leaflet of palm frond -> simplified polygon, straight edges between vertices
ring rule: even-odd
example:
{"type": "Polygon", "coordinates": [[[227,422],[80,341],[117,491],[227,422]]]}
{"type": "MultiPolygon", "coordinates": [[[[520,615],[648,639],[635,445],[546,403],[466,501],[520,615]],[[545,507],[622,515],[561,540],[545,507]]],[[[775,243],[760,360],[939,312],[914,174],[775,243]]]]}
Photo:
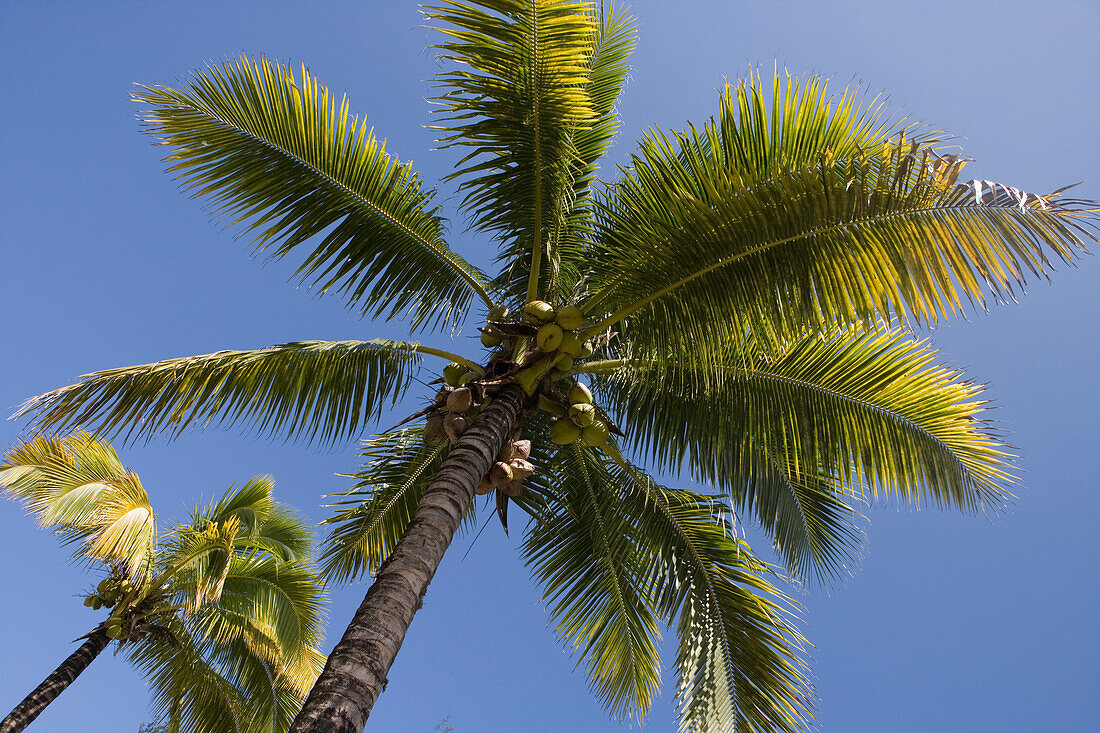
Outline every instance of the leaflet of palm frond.
{"type": "Polygon", "coordinates": [[[198,71],[182,89],[140,86],[133,96],[143,107],[141,114],[148,132],[171,150],[165,161],[187,189],[253,238],[256,249],[280,258],[306,250],[297,274],[322,293],[335,292],[349,305],[369,317],[408,317],[415,327],[455,326],[475,296],[491,304],[484,275],[448,248],[442,236],[444,224],[432,202],[433,192],[425,189],[409,163],[401,164],[358,116],[350,116],[346,97],[339,101],[303,67],[300,78],[286,65],[243,57],[198,71]]]}

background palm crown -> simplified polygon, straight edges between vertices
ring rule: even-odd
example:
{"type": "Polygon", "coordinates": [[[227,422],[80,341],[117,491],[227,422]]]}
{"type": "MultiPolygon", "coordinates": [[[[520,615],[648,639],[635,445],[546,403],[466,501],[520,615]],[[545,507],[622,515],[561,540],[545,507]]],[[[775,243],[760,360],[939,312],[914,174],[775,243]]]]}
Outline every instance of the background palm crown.
{"type": "MultiPolygon", "coordinates": [[[[499,270],[486,276],[447,247],[431,191],[307,72],[246,58],[201,72],[182,90],[154,86],[137,92],[150,130],[171,148],[171,170],[276,256],[299,256],[301,276],[372,317],[407,317],[417,329],[457,327],[478,299],[492,317],[489,339],[503,339],[486,364],[411,342],[301,342],[248,352],[226,352],[102,372],[28,404],[44,429],[83,424],[133,437],[181,431],[194,421],[249,422],[261,430],[327,442],[356,435],[410,387],[423,353],[452,359],[470,371],[475,405],[516,380],[523,385],[533,407],[520,428],[536,468],[514,502],[532,516],[523,549],[563,638],[580,652],[596,693],[616,715],[645,714],[658,682],[656,639],[663,623],[676,623],[683,728],[799,729],[807,724],[810,703],[800,636],[789,623],[790,602],[767,580],[770,572],[730,530],[732,512],[758,519],[794,577],[843,577],[860,545],[857,505],[883,498],[977,510],[994,509],[1006,498],[1009,454],[983,421],[980,389],[935,362],[935,353],[906,330],[996,298],[1081,251],[1093,211],[1083,202],[959,178],[965,160],[944,150],[933,133],[895,120],[878,102],[850,89],[835,97],[821,79],[752,78],[723,92],[715,118],[678,134],[652,130],[614,182],[598,183],[595,166],[616,133],[615,101],[624,81],[635,28],[625,15],[579,3],[482,2],[430,8],[427,16],[447,35],[439,50],[454,69],[440,75],[440,140],[469,152],[454,174],[473,228],[498,242],[499,270]],[[578,377],[591,385],[604,420],[622,434],[608,443],[552,442],[550,423],[566,405],[554,405],[578,377]],[[588,357],[565,365],[558,349],[536,347],[541,317],[518,318],[533,300],[578,308],[583,321],[571,330],[588,357]],[[660,471],[708,483],[715,495],[662,487],[619,452],[621,446],[660,471]]],[[[337,515],[324,560],[329,576],[343,581],[381,568],[449,449],[412,429],[381,434],[367,442],[360,491],[337,515]]]]}
{"type": "Polygon", "coordinates": [[[149,499],[137,475],[126,469],[113,449],[85,432],[62,438],[38,437],[9,449],[0,465],[0,485],[10,497],[21,502],[41,526],[54,529],[63,543],[74,545],[73,562],[107,570],[107,575],[84,600],[93,609],[109,608],[109,617],[86,636],[105,632],[146,676],[153,693],[152,713],[163,719],[166,730],[242,733],[287,729],[324,660],[315,647],[320,637],[322,602],[320,584],[308,558],[311,545],[309,532],[298,516],[272,499],[272,479],[260,476],[227,491],[219,501],[193,509],[190,519],[159,537],[149,499]]]}

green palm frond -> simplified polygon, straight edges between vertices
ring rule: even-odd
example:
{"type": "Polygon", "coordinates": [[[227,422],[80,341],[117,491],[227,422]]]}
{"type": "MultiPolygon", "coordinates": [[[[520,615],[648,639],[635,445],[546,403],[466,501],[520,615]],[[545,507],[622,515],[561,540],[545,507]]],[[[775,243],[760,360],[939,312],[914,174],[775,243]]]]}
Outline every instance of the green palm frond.
{"type": "Polygon", "coordinates": [[[129,440],[161,434],[176,436],[193,423],[231,426],[243,423],[260,434],[284,434],[289,437],[332,442],[351,436],[401,398],[419,368],[421,346],[414,342],[376,341],[297,342],[248,351],[222,351],[207,355],[166,360],[151,364],[106,370],[85,375],[80,382],[31,399],[21,409],[19,415],[31,415],[38,430],[61,430],[76,426],[92,427],[101,435],[122,435],[129,440]]]}
{"type": "Polygon", "coordinates": [[[641,455],[647,455],[660,470],[676,470],[685,460],[694,477],[730,492],[739,508],[751,510],[772,537],[791,570],[803,576],[812,566],[826,577],[841,575],[859,550],[860,536],[854,504],[892,499],[917,507],[930,504],[970,511],[994,511],[1008,499],[1012,456],[986,421],[980,386],[961,380],[961,373],[936,363],[937,352],[902,330],[849,330],[825,336],[805,335],[775,356],[751,340],[729,347],[720,361],[636,356],[618,363],[618,370],[597,376],[595,383],[641,455]]]}
{"type": "Polygon", "coordinates": [[[598,452],[577,443],[559,450],[552,464],[541,470],[552,476],[553,489],[546,495],[547,505],[530,527],[522,549],[535,581],[542,587],[556,633],[583,661],[594,693],[616,718],[644,719],[660,684],[659,625],[650,604],[648,577],[651,568],[637,548],[648,541],[639,535],[631,514],[624,510],[621,483],[613,479],[598,452]]]}
{"type": "Polygon", "coordinates": [[[349,305],[373,317],[409,316],[414,326],[457,323],[475,295],[490,303],[483,275],[448,248],[442,237],[443,223],[410,165],[400,163],[357,116],[350,116],[346,98],[339,101],[303,67],[300,80],[288,66],[244,58],[196,72],[189,84],[178,90],[162,86],[140,87],[133,97],[142,105],[147,130],[172,150],[166,160],[188,189],[254,237],[256,248],[280,258],[303,246],[308,250],[297,272],[321,292],[337,291],[349,305]]]}
{"type": "Polygon", "coordinates": [[[331,582],[343,583],[376,572],[402,536],[423,493],[437,472],[448,452],[447,440],[427,447],[423,444],[423,428],[414,428],[374,436],[364,442],[362,451],[363,467],[352,476],[357,481],[349,491],[328,497],[341,499],[332,504],[338,511],[323,523],[334,525],[320,557],[321,575],[331,582]]]}
{"type": "Polygon", "coordinates": [[[312,536],[299,515],[288,507],[273,500],[274,480],[269,476],[253,478],[238,488],[231,487],[217,503],[193,514],[192,524],[198,526],[206,522],[220,522],[232,516],[240,521],[242,530],[236,541],[237,547],[252,552],[265,552],[278,559],[288,561],[302,559],[309,553],[312,545],[312,536]]]}
{"type": "MultiPolygon", "coordinates": [[[[599,250],[593,257],[592,295],[582,307],[604,327],[629,317],[634,339],[696,345],[765,324],[788,333],[803,329],[893,318],[928,323],[963,310],[968,303],[984,308],[987,296],[1006,300],[1031,276],[1043,276],[1051,269],[1050,256],[1069,261],[1083,251],[1083,240],[1096,238],[1094,204],[1053,195],[1042,197],[990,182],[960,182],[961,158],[941,155],[921,138],[861,136],[848,144],[763,155],[744,172],[728,137],[735,134],[739,121],[724,120],[673,138],[653,133],[600,208],[599,250]],[[771,177],[754,180],[757,171],[771,177]]],[[[782,139],[798,139],[800,121],[782,139]]]]}
{"type": "MultiPolygon", "coordinates": [[[[441,145],[469,149],[450,178],[459,178],[464,209],[470,213],[474,226],[500,239],[503,268],[496,281],[508,300],[522,302],[549,293],[556,278],[561,246],[571,240],[567,233],[579,159],[576,131],[598,124],[588,83],[593,75],[593,48],[601,30],[594,12],[587,4],[562,0],[482,0],[478,2],[445,2],[427,9],[427,17],[447,38],[438,47],[441,57],[459,68],[440,75],[441,145]]],[[[604,106],[613,83],[615,61],[599,59],[604,106]]],[[[600,143],[589,140],[591,153],[600,143]]]]}
{"type": "Polygon", "coordinates": [[[66,438],[37,436],[26,442],[19,442],[6,453],[0,465],[0,485],[9,496],[21,502],[40,526],[54,528],[64,544],[79,544],[73,556],[76,562],[96,562],[124,567],[131,577],[136,578],[149,570],[155,541],[155,520],[148,497],[137,476],[125,468],[113,448],[97,441],[89,433],[77,433],[66,438]]]}
{"type": "Polygon", "coordinates": [[[756,559],[748,545],[733,535],[729,508],[718,498],[659,486],[637,468],[616,455],[611,475],[621,490],[622,507],[635,521],[637,536],[644,539],[639,549],[650,566],[655,606],[666,621],[676,621],[679,642],[676,661],[681,732],[698,733],[713,731],[802,731],[810,729],[812,692],[804,659],[807,643],[793,625],[794,603],[767,580],[775,575],[767,565],[756,559]]]}

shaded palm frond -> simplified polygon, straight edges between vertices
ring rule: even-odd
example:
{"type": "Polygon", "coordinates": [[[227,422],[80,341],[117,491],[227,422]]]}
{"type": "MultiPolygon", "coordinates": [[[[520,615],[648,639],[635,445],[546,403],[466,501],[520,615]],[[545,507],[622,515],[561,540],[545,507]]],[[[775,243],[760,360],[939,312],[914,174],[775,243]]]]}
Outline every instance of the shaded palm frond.
{"type": "MultiPolygon", "coordinates": [[[[440,144],[469,150],[450,178],[458,178],[463,196],[462,208],[471,215],[473,226],[496,236],[501,242],[499,260],[504,266],[495,281],[508,302],[521,302],[550,294],[563,253],[560,248],[576,242],[569,229],[579,157],[575,132],[595,125],[597,117],[588,87],[593,70],[593,49],[601,31],[596,15],[587,4],[562,0],[482,0],[478,2],[444,2],[425,10],[428,18],[446,38],[437,48],[442,58],[458,67],[439,76],[440,144]]],[[[601,100],[605,105],[615,62],[609,58],[601,62],[601,100]]],[[[593,139],[589,152],[600,146],[593,139]]]]}
{"type": "Polygon", "coordinates": [[[458,323],[475,295],[490,303],[483,275],[448,248],[442,237],[442,221],[411,165],[399,162],[358,116],[350,116],[346,97],[339,101],[304,68],[299,79],[288,66],[243,57],[198,71],[183,88],[140,87],[134,94],[149,133],[173,150],[165,160],[192,193],[254,237],[256,248],[279,259],[304,246],[306,253],[297,273],[322,293],[335,291],[350,305],[373,317],[409,316],[414,327],[458,323]]]}
{"type": "Polygon", "coordinates": [[[403,535],[423,493],[434,478],[448,452],[449,444],[445,441],[429,446],[424,445],[422,427],[376,435],[365,441],[361,453],[364,466],[352,476],[357,481],[349,491],[328,497],[341,499],[329,506],[337,507],[335,514],[323,523],[334,525],[325,543],[320,559],[321,575],[329,581],[344,583],[367,574],[375,573],[403,535]]]}
{"type": "Polygon", "coordinates": [[[639,535],[632,516],[624,510],[621,486],[611,475],[597,451],[577,443],[558,450],[550,465],[541,470],[553,477],[545,506],[528,529],[522,550],[536,582],[542,587],[556,633],[578,656],[578,667],[583,661],[594,694],[616,718],[644,719],[660,685],[659,626],[651,606],[648,559],[637,549],[648,541],[639,535]]]}
{"type": "Polygon", "coordinates": [[[739,508],[751,510],[776,543],[790,569],[804,577],[811,566],[827,578],[841,575],[858,554],[861,539],[854,505],[890,498],[916,507],[931,504],[973,511],[994,511],[1010,497],[1012,455],[986,421],[980,386],[962,380],[959,372],[936,363],[937,352],[902,330],[850,330],[824,336],[806,335],[776,355],[749,340],[728,347],[721,361],[661,357],[651,353],[621,361],[617,371],[595,376],[595,385],[641,455],[647,455],[660,470],[679,470],[684,463],[694,477],[727,490],[739,508]]]}
{"type": "Polygon", "coordinates": [[[193,423],[231,426],[244,423],[258,433],[333,442],[354,434],[402,397],[420,364],[419,343],[374,340],[370,341],[298,342],[249,351],[222,351],[207,355],[172,359],[144,365],[106,370],[85,375],[80,382],[31,399],[21,409],[19,415],[31,415],[39,430],[61,430],[76,426],[91,426],[101,435],[120,435],[129,440],[161,434],[176,436],[193,423]]]}
{"type": "Polygon", "coordinates": [[[41,526],[54,529],[64,544],[79,544],[72,557],[78,562],[96,562],[123,567],[134,580],[149,572],[153,558],[156,525],[148,497],[137,475],[125,469],[114,449],[81,431],[65,438],[36,436],[9,449],[0,463],[0,485],[9,496],[21,502],[41,526]]]}
{"type": "Polygon", "coordinates": [[[591,279],[595,292],[583,308],[606,326],[630,316],[634,339],[697,345],[766,324],[783,332],[891,318],[927,323],[964,310],[968,304],[984,308],[987,298],[1010,299],[1029,276],[1044,276],[1051,268],[1050,257],[1070,261],[1083,251],[1083,241],[1095,238],[1095,206],[1088,202],[1051,195],[1037,196],[995,183],[959,180],[964,161],[956,156],[941,156],[925,139],[900,136],[888,139],[858,135],[855,141],[794,153],[761,154],[744,181],[738,161],[729,159],[726,122],[671,138],[655,133],[647,138],[620,182],[611,189],[599,212],[600,242],[591,279]],[[770,176],[756,181],[752,169],[770,176]]]}
{"type": "Polygon", "coordinates": [[[676,661],[679,682],[677,690],[681,732],[702,733],[719,730],[796,732],[810,729],[812,692],[804,659],[807,643],[794,626],[794,603],[767,580],[774,572],[755,557],[747,544],[733,536],[729,508],[718,498],[659,486],[637,468],[615,455],[614,480],[623,488],[623,506],[637,524],[638,535],[646,540],[640,549],[650,566],[655,606],[666,620],[676,622],[679,642],[676,661]]]}

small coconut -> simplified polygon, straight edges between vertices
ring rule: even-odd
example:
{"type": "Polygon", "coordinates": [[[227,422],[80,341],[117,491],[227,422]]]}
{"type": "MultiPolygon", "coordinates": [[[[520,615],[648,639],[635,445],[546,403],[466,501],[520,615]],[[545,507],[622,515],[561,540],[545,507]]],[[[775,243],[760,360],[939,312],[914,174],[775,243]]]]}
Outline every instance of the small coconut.
{"type": "Polygon", "coordinates": [[[447,410],[453,413],[464,413],[470,408],[473,402],[473,396],[471,390],[465,387],[458,387],[448,395],[446,402],[447,410]]]}
{"type": "Polygon", "coordinates": [[[563,376],[572,371],[574,364],[574,359],[567,354],[562,354],[555,363],[555,371],[560,372],[563,376]]]}
{"type": "Polygon", "coordinates": [[[570,419],[579,426],[583,428],[592,425],[595,419],[595,409],[593,405],[586,403],[576,403],[571,406],[569,412],[570,419]]]}
{"type": "Polygon", "coordinates": [[[587,386],[578,382],[571,387],[568,394],[568,398],[571,404],[575,404],[579,403],[586,404],[593,404],[593,395],[587,386]]]}
{"type": "Polygon", "coordinates": [[[506,463],[510,468],[514,478],[521,479],[531,475],[535,470],[534,464],[522,458],[516,458],[506,463]]]}
{"type": "Polygon", "coordinates": [[[424,443],[428,445],[433,445],[448,437],[444,428],[444,416],[437,412],[429,417],[425,424],[424,433],[424,443]]]}
{"type": "Polygon", "coordinates": [[[564,332],[561,344],[559,345],[558,350],[561,353],[573,357],[579,357],[582,351],[582,343],[576,334],[569,332],[564,332]]]}
{"type": "Polygon", "coordinates": [[[98,597],[94,595],[90,595],[84,598],[83,603],[85,607],[92,607],[95,600],[98,597]]]}
{"type": "Polygon", "coordinates": [[[97,586],[97,592],[99,595],[103,595],[109,592],[115,585],[115,581],[111,578],[106,578],[100,582],[97,586]]]}
{"type": "Polygon", "coordinates": [[[605,444],[609,437],[610,431],[607,424],[597,419],[590,425],[584,428],[581,433],[581,438],[588,446],[599,447],[605,444]]]}
{"type": "Polygon", "coordinates": [[[93,598],[91,606],[92,610],[100,610],[104,605],[103,600],[97,596],[93,598]]]}
{"type": "Polygon", "coordinates": [[[453,387],[459,385],[459,379],[468,371],[466,367],[456,362],[451,362],[443,369],[443,377],[446,383],[453,387]]]}
{"type": "Polygon", "coordinates": [[[495,486],[488,476],[482,478],[480,482],[475,490],[475,494],[480,495],[485,495],[490,493],[495,490],[495,486]]]}
{"type": "Polygon", "coordinates": [[[523,310],[524,319],[529,322],[534,323],[545,323],[554,319],[554,310],[551,304],[545,301],[536,300],[525,304],[523,310]]]}
{"type": "Polygon", "coordinates": [[[564,334],[560,326],[550,323],[539,328],[536,337],[536,342],[539,348],[546,352],[556,351],[561,344],[564,334]]]}
{"type": "Polygon", "coordinates": [[[594,352],[594,350],[591,340],[582,342],[581,349],[579,354],[579,358],[586,359],[592,356],[594,352]]]}
{"type": "Polygon", "coordinates": [[[500,345],[502,338],[497,335],[482,331],[480,337],[480,341],[485,348],[494,348],[500,345]]]}
{"type": "Polygon", "coordinates": [[[498,304],[489,309],[487,317],[487,321],[492,322],[501,322],[505,320],[509,314],[509,310],[507,306],[502,304],[498,304]]]}
{"type": "Polygon", "coordinates": [[[581,427],[577,425],[571,420],[565,419],[561,419],[554,423],[550,431],[550,438],[553,443],[560,445],[567,445],[579,438],[581,431],[581,427]]]}
{"type": "Polygon", "coordinates": [[[511,453],[510,458],[519,458],[526,459],[530,456],[532,445],[530,440],[525,439],[521,440],[514,440],[511,444],[511,453]]]}
{"type": "Polygon", "coordinates": [[[457,442],[459,437],[464,433],[468,426],[467,422],[463,416],[455,413],[449,413],[444,418],[443,426],[447,436],[453,444],[457,442]]]}
{"type": "Polygon", "coordinates": [[[495,462],[490,470],[488,478],[493,484],[498,486],[512,480],[513,476],[512,468],[506,463],[500,462],[495,462]]]}
{"type": "Polygon", "coordinates": [[[469,384],[477,380],[478,375],[472,371],[468,371],[460,377],[458,382],[458,386],[463,386],[469,384]]]}
{"type": "Polygon", "coordinates": [[[555,321],[564,329],[569,330],[574,330],[580,328],[584,323],[585,318],[583,313],[579,308],[570,305],[566,305],[557,310],[555,321]]]}
{"type": "Polygon", "coordinates": [[[515,479],[504,484],[499,488],[500,492],[510,497],[517,497],[522,494],[522,479],[515,479]]]}

